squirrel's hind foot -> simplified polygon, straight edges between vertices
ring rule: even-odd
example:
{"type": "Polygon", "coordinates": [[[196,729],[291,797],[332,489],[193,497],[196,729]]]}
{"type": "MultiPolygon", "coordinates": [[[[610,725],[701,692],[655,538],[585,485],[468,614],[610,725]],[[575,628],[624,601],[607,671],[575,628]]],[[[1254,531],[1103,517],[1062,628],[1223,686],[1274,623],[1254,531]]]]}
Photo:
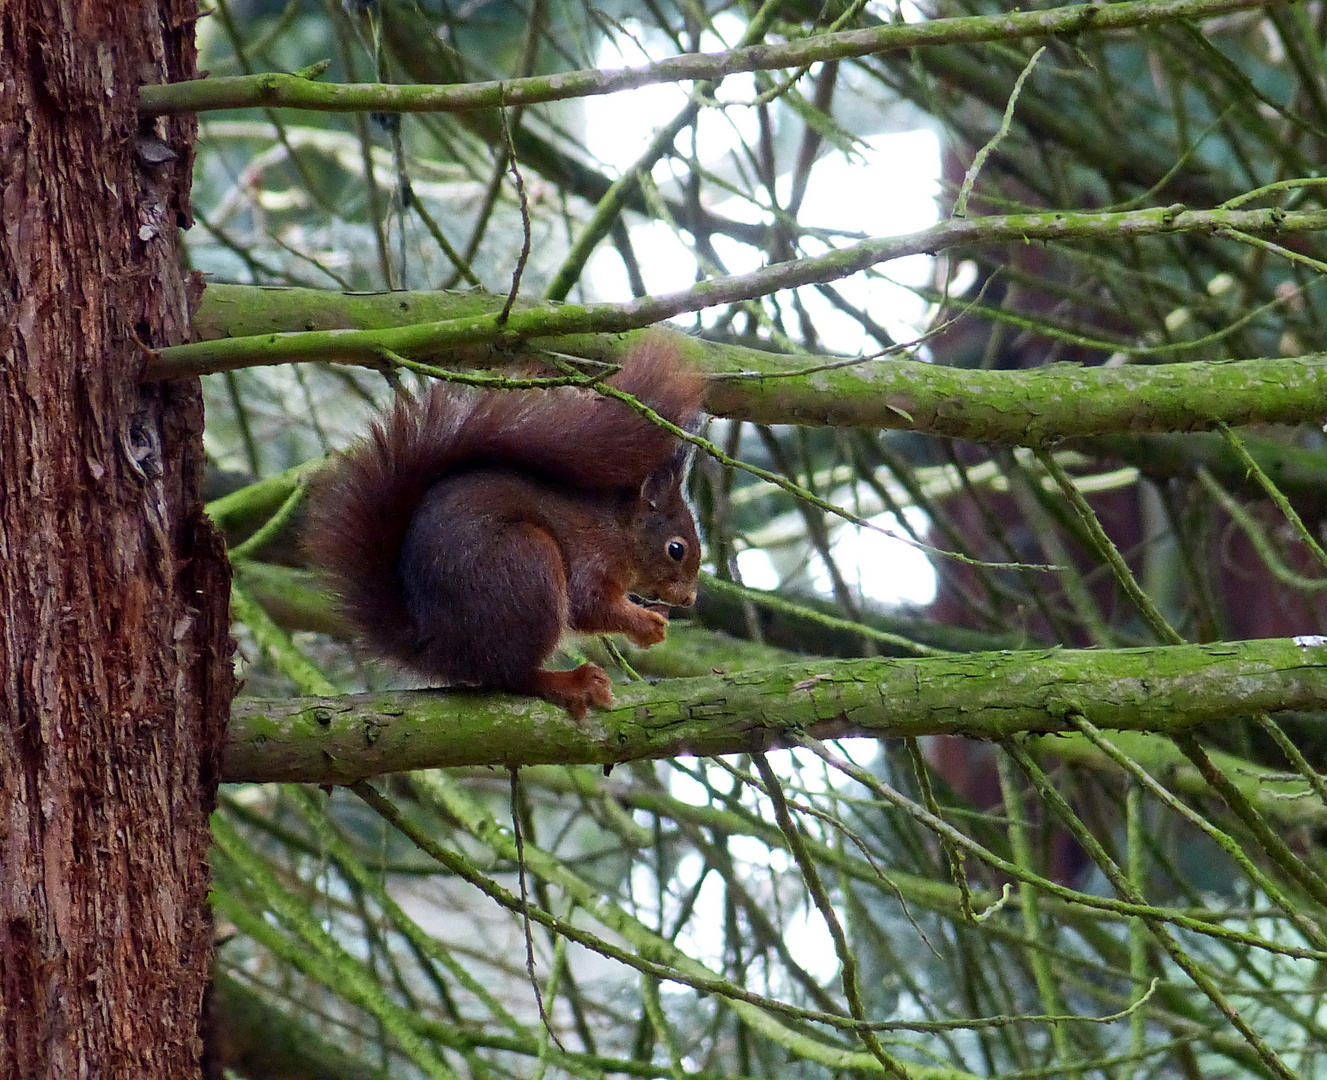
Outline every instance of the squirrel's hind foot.
{"type": "Polygon", "coordinates": [[[590,703],[603,709],[613,705],[612,683],[606,672],[596,664],[586,663],[574,669],[553,671],[540,669],[533,673],[531,693],[564,707],[577,719],[583,718],[590,703]]]}

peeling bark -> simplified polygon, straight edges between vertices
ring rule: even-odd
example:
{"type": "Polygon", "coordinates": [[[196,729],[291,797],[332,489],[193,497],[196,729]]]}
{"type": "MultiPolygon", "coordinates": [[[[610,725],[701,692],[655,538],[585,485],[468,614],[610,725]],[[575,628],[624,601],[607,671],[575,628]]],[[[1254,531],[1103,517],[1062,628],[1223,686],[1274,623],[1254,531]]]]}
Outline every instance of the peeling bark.
{"type": "Polygon", "coordinates": [[[208,814],[215,800],[221,742],[232,686],[226,623],[228,572],[220,539],[203,515],[200,501],[202,404],[196,380],[139,387],[146,351],[188,339],[189,296],[180,261],[179,227],[187,224],[194,123],[178,117],[139,130],[135,106],[138,84],[193,78],[195,5],[189,0],[153,0],[137,5],[12,0],[0,6],[0,619],[0,1075],[182,1077],[199,1073],[201,1004],[212,958],[207,895],[208,814]]]}

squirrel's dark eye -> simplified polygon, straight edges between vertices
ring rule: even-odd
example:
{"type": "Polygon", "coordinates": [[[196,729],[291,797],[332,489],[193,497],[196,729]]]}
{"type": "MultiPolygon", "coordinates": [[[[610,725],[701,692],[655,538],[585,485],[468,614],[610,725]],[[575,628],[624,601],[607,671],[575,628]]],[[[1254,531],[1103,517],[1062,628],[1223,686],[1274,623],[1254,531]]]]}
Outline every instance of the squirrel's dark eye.
{"type": "Polygon", "coordinates": [[[667,543],[666,551],[668,555],[673,561],[682,562],[686,552],[686,544],[680,540],[674,539],[667,543]]]}

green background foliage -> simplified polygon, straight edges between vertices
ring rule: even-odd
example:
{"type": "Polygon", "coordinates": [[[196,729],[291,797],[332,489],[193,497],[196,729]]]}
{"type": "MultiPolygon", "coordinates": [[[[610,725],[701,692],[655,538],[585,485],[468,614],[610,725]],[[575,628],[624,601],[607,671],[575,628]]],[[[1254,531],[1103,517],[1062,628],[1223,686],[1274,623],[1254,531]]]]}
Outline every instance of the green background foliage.
{"type": "Polygon", "coordinates": [[[206,370],[212,512],[231,540],[244,696],[236,705],[213,859],[219,947],[214,1026],[217,1055],[238,1076],[1185,1076],[1322,1076],[1324,917],[1321,642],[1283,640],[1322,628],[1324,479],[1323,143],[1327,138],[1326,4],[1220,0],[1067,6],[979,0],[883,3],[303,2],[222,1],[198,27],[204,83],[145,91],[143,111],[200,111],[190,259],[208,283],[196,320],[201,341],[154,357],[157,375],[206,370]],[[666,316],[714,381],[691,489],[710,559],[699,604],[655,651],[574,641],[621,682],[619,707],[576,725],[546,704],[462,692],[422,697],[357,653],[297,546],[301,498],[323,455],[355,438],[396,386],[546,362],[602,372],[645,324],[666,316]],[[858,200],[884,135],[913,129],[939,140],[938,225],[896,238],[825,225],[825,191],[858,200]],[[908,608],[863,587],[878,561],[906,557],[869,543],[887,515],[936,575],[935,601],[908,608]],[[675,114],[626,110],[620,140],[643,149],[630,169],[597,157],[591,100],[673,83],[675,114]],[[626,77],[596,70],[643,64],[637,41],[665,66],[626,77]],[[775,589],[742,581],[759,564],[778,576],[775,589]]]}

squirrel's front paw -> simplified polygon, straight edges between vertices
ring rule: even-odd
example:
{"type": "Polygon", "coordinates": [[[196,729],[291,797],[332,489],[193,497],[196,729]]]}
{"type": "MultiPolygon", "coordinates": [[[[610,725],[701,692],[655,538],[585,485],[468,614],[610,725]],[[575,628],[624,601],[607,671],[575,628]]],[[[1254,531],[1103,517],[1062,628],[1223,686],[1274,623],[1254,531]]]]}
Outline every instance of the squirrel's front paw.
{"type": "Polygon", "coordinates": [[[645,648],[665,641],[668,624],[668,618],[658,610],[645,609],[640,612],[640,616],[635,625],[625,630],[626,636],[637,646],[645,648]]]}

